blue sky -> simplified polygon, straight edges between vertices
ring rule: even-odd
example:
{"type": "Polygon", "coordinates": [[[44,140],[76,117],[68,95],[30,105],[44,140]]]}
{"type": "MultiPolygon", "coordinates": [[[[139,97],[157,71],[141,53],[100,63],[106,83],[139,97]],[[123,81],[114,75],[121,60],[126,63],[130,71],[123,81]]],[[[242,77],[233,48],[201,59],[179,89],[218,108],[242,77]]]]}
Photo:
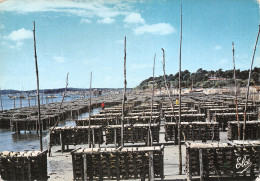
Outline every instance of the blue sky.
{"type": "MultiPolygon", "coordinates": [[[[89,88],[90,71],[93,73],[92,87],[101,88],[119,88],[123,87],[124,36],[126,36],[127,58],[127,87],[135,87],[143,80],[152,76],[152,67],[154,54],[156,53],[156,61],[155,76],[162,75],[162,53],[161,48],[165,48],[166,58],[166,74],[174,74],[178,71],[180,28],[180,4],[183,3],[183,35],[182,58],[182,70],[186,69],[193,72],[200,68],[208,70],[216,70],[220,68],[224,70],[233,69],[232,54],[232,40],[235,44],[235,52],[236,68],[243,70],[250,68],[251,61],[259,23],[259,6],[256,0],[163,0],[132,1],[112,0],[108,1],[102,0],[92,1],[74,0],[0,0],[0,89],[12,89],[25,90],[36,89],[36,84],[32,30],[34,20],[36,24],[36,37],[40,84],[40,88],[60,88],[65,86],[67,72],[69,72],[69,87],[89,88]]],[[[258,48],[256,54],[254,66],[260,67],[260,53],[258,48]]]]}

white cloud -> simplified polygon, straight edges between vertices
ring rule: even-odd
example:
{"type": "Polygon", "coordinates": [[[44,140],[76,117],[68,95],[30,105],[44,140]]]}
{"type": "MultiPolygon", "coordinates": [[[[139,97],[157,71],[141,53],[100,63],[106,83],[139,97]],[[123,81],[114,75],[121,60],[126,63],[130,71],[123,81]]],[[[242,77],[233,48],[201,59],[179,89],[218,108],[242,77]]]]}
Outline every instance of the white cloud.
{"type": "Polygon", "coordinates": [[[157,23],[159,24],[145,25],[141,26],[136,28],[134,31],[136,35],[140,35],[145,33],[149,33],[161,35],[166,35],[171,34],[177,31],[169,24],[167,23],[157,23]]]}
{"type": "Polygon", "coordinates": [[[124,22],[131,24],[138,24],[139,23],[144,24],[145,22],[145,21],[141,16],[139,13],[131,13],[125,17],[124,22]]]}
{"type": "Polygon", "coordinates": [[[26,39],[30,39],[33,38],[33,34],[32,31],[24,29],[25,28],[22,28],[20,29],[12,32],[7,36],[4,38],[15,41],[22,41],[26,39]]]}
{"type": "Polygon", "coordinates": [[[88,19],[84,18],[83,17],[80,21],[80,24],[87,23],[92,23],[92,21],[88,19]]]}
{"type": "Polygon", "coordinates": [[[56,12],[74,15],[86,18],[90,18],[97,17],[99,18],[101,23],[105,23],[109,24],[115,21],[113,18],[119,15],[125,15],[126,13],[121,7],[116,4],[121,2],[120,0],[114,1],[103,1],[99,0],[95,1],[92,1],[70,0],[55,1],[51,0],[40,0],[36,1],[28,0],[19,1],[15,0],[9,0],[1,3],[0,12],[4,12],[6,11],[20,13],[44,12],[56,12]],[[109,4],[109,6],[105,5],[109,4]]]}
{"type": "Polygon", "coordinates": [[[214,47],[215,48],[213,49],[217,51],[222,49],[222,47],[223,46],[217,45],[214,47]]]}
{"type": "Polygon", "coordinates": [[[105,24],[110,24],[114,23],[115,20],[109,17],[105,17],[107,18],[100,19],[99,18],[98,23],[105,24]]]}
{"type": "Polygon", "coordinates": [[[54,55],[53,60],[59,63],[61,63],[65,62],[65,58],[60,56],[55,56],[54,55]]]}

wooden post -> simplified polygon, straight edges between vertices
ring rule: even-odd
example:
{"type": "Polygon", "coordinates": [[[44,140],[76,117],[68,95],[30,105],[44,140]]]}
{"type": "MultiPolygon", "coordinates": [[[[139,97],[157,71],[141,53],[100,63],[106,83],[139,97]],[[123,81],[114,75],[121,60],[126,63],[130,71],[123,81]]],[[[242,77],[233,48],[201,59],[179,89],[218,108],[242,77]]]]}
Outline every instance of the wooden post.
{"type": "Polygon", "coordinates": [[[32,180],[31,176],[32,178],[31,174],[32,175],[31,163],[31,159],[29,156],[28,161],[28,180],[30,181],[32,180]]]}
{"type": "MultiPolygon", "coordinates": [[[[55,124],[50,131],[50,133],[54,130],[56,126],[57,126],[60,119],[60,111],[63,103],[67,88],[68,84],[68,77],[69,73],[68,71],[66,78],[66,84],[62,99],[62,100],[59,107],[58,114],[58,118],[56,122],[55,123],[55,124]]],[[[51,144],[50,146],[51,140],[50,141],[51,137],[49,135],[49,147],[48,154],[50,158],[51,152],[51,144]]]]}
{"type": "Polygon", "coordinates": [[[191,90],[193,90],[193,75],[192,78],[192,83],[191,90]]]}
{"type": "Polygon", "coordinates": [[[240,129],[239,118],[238,113],[237,98],[237,91],[236,76],[235,61],[234,56],[235,52],[234,48],[234,44],[232,41],[233,51],[233,60],[234,74],[235,89],[235,103],[236,107],[237,119],[238,135],[238,140],[240,140],[240,129]]]}
{"type": "Polygon", "coordinates": [[[92,148],[95,148],[96,141],[95,138],[95,130],[96,129],[92,128],[92,132],[93,138],[92,136],[93,143],[91,144],[93,144],[92,148]]]}
{"type": "Polygon", "coordinates": [[[64,149],[64,145],[63,140],[62,129],[60,132],[60,137],[61,149],[61,153],[63,153],[64,149]]]}
{"type": "Polygon", "coordinates": [[[153,70],[153,80],[152,93],[151,108],[151,114],[149,124],[148,140],[148,146],[152,146],[153,145],[153,141],[151,129],[151,125],[153,113],[153,105],[154,91],[154,75],[155,63],[156,53],[154,57],[153,70]]]}
{"type": "Polygon", "coordinates": [[[3,110],[2,100],[1,93],[1,87],[0,89],[0,95],[1,107],[2,112],[3,110]]]}
{"type": "Polygon", "coordinates": [[[161,48],[163,52],[163,65],[164,79],[166,89],[168,93],[168,96],[170,100],[172,110],[174,119],[175,119],[175,120],[177,124],[177,119],[176,119],[174,111],[174,107],[173,100],[172,100],[170,91],[168,87],[165,73],[165,52],[163,48],[161,48]]]}
{"type": "Polygon", "coordinates": [[[181,24],[180,41],[180,49],[179,66],[179,114],[178,131],[178,138],[179,154],[179,175],[183,174],[182,173],[182,160],[181,143],[181,54],[182,38],[182,3],[181,6],[181,24]]]}
{"type": "Polygon", "coordinates": [[[117,146],[117,128],[114,128],[114,137],[115,149],[117,146]]]}
{"type": "Polygon", "coordinates": [[[30,109],[30,93],[28,93],[28,103],[30,109]]]}
{"type": "Polygon", "coordinates": [[[37,60],[36,45],[35,30],[35,20],[33,23],[34,27],[33,28],[34,44],[35,61],[36,72],[37,86],[37,90],[38,106],[38,123],[40,134],[39,133],[40,141],[40,151],[42,152],[43,147],[42,144],[42,125],[41,121],[40,108],[40,104],[39,89],[39,80],[38,69],[37,60]]]}
{"type": "Polygon", "coordinates": [[[87,175],[88,177],[87,172],[87,161],[86,154],[83,154],[83,169],[84,177],[84,181],[87,181],[87,175]]]}
{"type": "Polygon", "coordinates": [[[126,95],[126,87],[127,83],[126,78],[126,38],[125,36],[124,43],[124,90],[123,94],[122,107],[121,128],[121,146],[124,146],[124,124],[125,108],[125,101],[127,100],[126,95]]]}
{"type": "MultiPolygon", "coordinates": [[[[151,125],[153,112],[153,106],[154,90],[154,73],[155,63],[156,53],[154,57],[153,70],[153,80],[152,93],[151,110],[151,114],[149,123],[148,138],[148,146],[152,146],[153,144],[153,137],[151,129],[151,125]]],[[[154,174],[153,157],[153,151],[150,151],[149,154],[149,179],[150,181],[154,181],[154,174]]]]}
{"type": "Polygon", "coordinates": [[[246,96],[246,100],[244,112],[244,120],[243,135],[243,140],[245,140],[246,120],[247,105],[249,92],[250,81],[252,68],[253,66],[254,58],[256,50],[258,40],[260,31],[260,26],[259,24],[259,28],[257,37],[255,45],[252,59],[251,66],[249,73],[247,88],[246,96]]]}
{"type": "Polygon", "coordinates": [[[19,97],[20,101],[20,108],[22,108],[22,94],[20,92],[20,99],[19,97]]]}
{"type": "Polygon", "coordinates": [[[15,99],[17,98],[13,97],[14,103],[14,109],[16,107],[15,104],[15,99]]]}
{"type": "Polygon", "coordinates": [[[154,159],[153,155],[153,151],[149,151],[149,179],[150,181],[154,181],[154,170],[153,157],[154,159]]]}
{"type": "Polygon", "coordinates": [[[90,127],[91,123],[90,125],[91,119],[91,90],[92,76],[92,72],[91,70],[90,79],[90,94],[89,103],[90,101],[89,110],[89,128],[88,135],[88,139],[89,149],[91,146],[91,141],[90,136],[91,138],[90,134],[91,130],[90,127]]]}
{"type": "Polygon", "coordinates": [[[199,157],[200,171],[200,181],[204,181],[204,177],[203,170],[204,172],[203,163],[203,154],[202,149],[199,149],[199,157]]]}

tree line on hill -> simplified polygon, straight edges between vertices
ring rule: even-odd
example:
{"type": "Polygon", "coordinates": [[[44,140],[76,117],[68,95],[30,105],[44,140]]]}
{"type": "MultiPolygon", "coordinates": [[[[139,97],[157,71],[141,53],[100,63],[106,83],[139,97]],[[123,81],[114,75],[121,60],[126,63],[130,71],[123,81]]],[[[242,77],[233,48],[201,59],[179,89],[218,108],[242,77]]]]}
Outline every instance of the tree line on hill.
{"type": "MultiPolygon", "coordinates": [[[[13,94],[26,93],[35,94],[36,92],[36,90],[28,90],[24,91],[18,90],[8,89],[4,89],[6,90],[0,90],[0,94],[13,94]]],[[[61,93],[65,91],[65,88],[57,88],[53,89],[40,89],[39,92],[41,94],[56,94],[61,93]]],[[[72,92],[82,92],[89,91],[89,88],[67,88],[67,91],[72,92]]],[[[97,89],[97,90],[101,91],[108,90],[119,90],[121,89],[111,88],[92,88],[92,91],[97,89]]]]}
{"type": "MultiPolygon", "coordinates": [[[[230,86],[234,85],[233,70],[228,70],[224,71],[221,69],[215,70],[217,71],[209,70],[211,71],[204,70],[200,67],[196,72],[192,73],[187,70],[181,71],[181,86],[184,88],[206,88],[217,87],[215,88],[226,86],[230,86]]],[[[236,72],[237,85],[241,87],[243,87],[247,85],[249,70],[240,71],[240,69],[237,69],[236,72]]],[[[179,84],[179,72],[174,75],[173,74],[167,75],[166,74],[166,79],[168,86],[170,86],[174,88],[178,88],[179,84]]],[[[260,67],[256,67],[251,71],[251,76],[250,85],[259,85],[260,83],[260,67]]],[[[149,88],[152,83],[153,77],[144,80],[136,87],[140,89],[145,89],[149,88]]],[[[158,89],[165,87],[165,83],[163,75],[158,77],[155,77],[155,87],[158,89]]]]}

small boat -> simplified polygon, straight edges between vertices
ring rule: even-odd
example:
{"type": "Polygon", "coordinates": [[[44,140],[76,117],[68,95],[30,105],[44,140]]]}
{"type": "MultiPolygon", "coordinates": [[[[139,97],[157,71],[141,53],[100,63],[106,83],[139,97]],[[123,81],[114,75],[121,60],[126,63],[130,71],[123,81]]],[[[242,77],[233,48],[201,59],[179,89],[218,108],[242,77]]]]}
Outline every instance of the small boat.
{"type": "Polygon", "coordinates": [[[26,99],[26,97],[21,94],[19,97],[16,98],[22,99],[26,99]]]}
{"type": "Polygon", "coordinates": [[[51,95],[47,96],[47,98],[57,98],[57,96],[55,95],[51,95]]]}
{"type": "Polygon", "coordinates": [[[10,95],[7,96],[11,99],[16,99],[16,96],[10,95]]]}

